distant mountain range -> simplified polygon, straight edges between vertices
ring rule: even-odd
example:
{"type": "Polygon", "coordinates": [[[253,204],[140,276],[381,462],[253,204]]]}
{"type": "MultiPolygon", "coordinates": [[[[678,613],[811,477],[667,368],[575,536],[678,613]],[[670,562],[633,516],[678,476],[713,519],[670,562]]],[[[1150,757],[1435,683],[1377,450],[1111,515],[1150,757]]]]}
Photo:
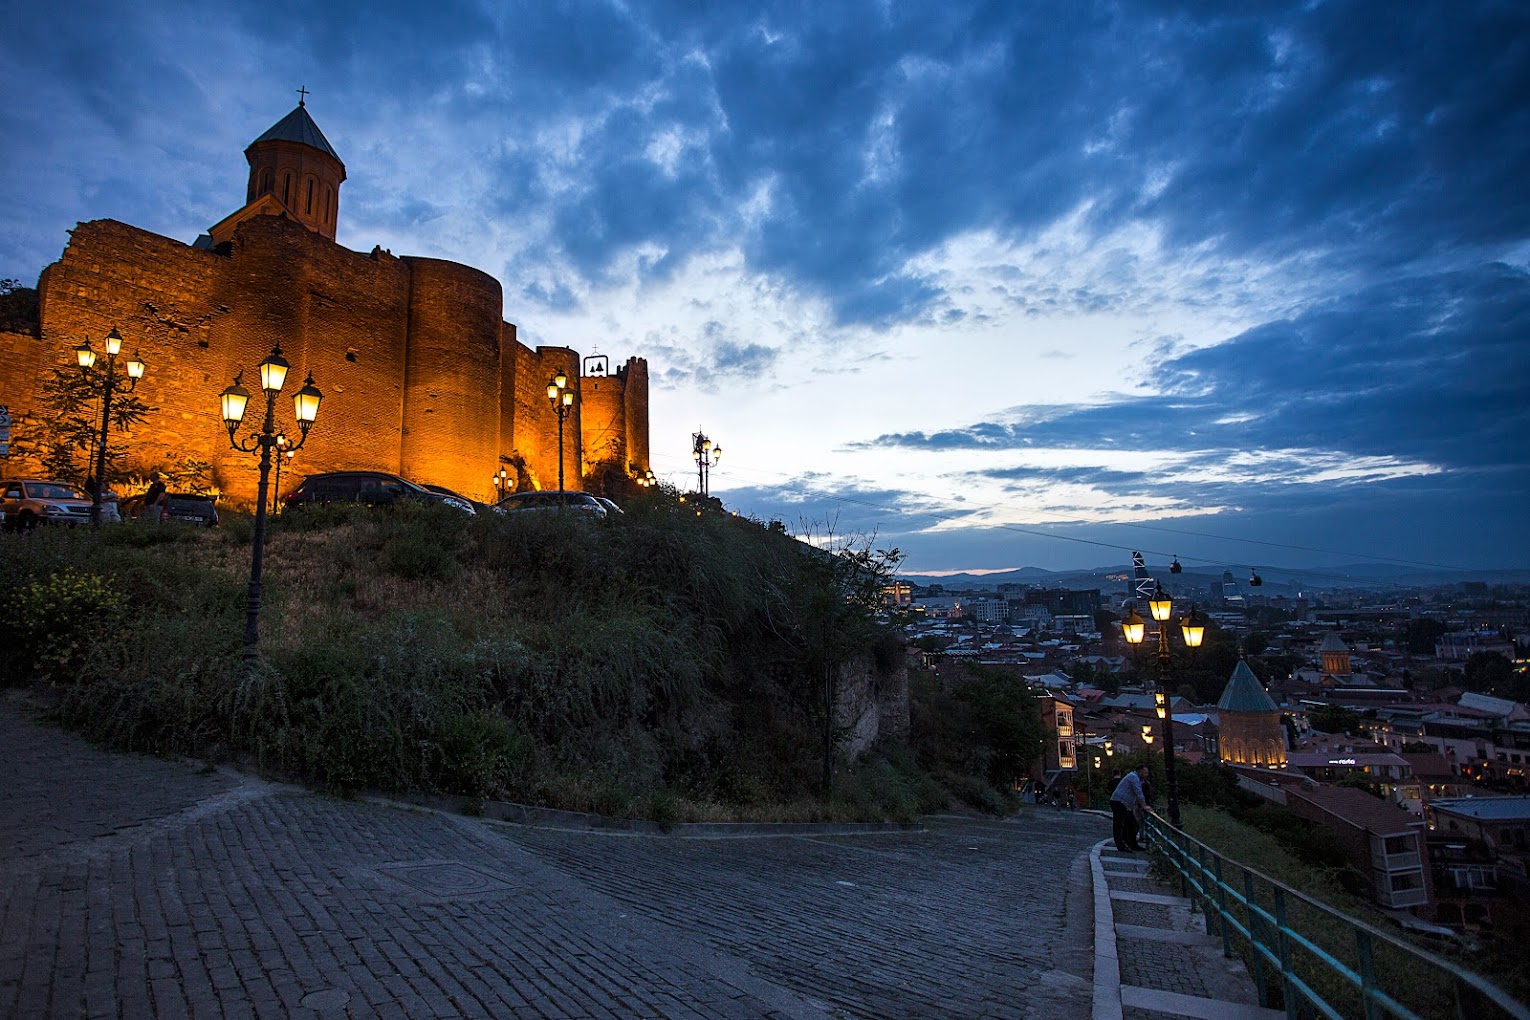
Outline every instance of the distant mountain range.
{"type": "MultiPolygon", "coordinates": [[[[1491,584],[1530,584],[1530,568],[1479,571],[1432,569],[1390,564],[1364,563],[1345,566],[1317,568],[1257,567],[1266,594],[1290,594],[1300,590],[1371,588],[1382,589],[1433,587],[1476,581],[1491,584]]],[[[924,586],[938,584],[949,589],[993,588],[1004,583],[1126,591],[1125,577],[1133,572],[1129,562],[1118,565],[1067,571],[1053,571],[1032,566],[994,573],[977,574],[964,572],[941,576],[912,573],[901,575],[906,582],[924,586]]],[[[1223,578],[1223,570],[1186,566],[1180,575],[1171,575],[1167,564],[1149,564],[1149,574],[1167,583],[1172,576],[1176,584],[1207,586],[1223,578]]],[[[1248,589],[1249,574],[1241,568],[1232,575],[1241,588],[1248,589]]]]}

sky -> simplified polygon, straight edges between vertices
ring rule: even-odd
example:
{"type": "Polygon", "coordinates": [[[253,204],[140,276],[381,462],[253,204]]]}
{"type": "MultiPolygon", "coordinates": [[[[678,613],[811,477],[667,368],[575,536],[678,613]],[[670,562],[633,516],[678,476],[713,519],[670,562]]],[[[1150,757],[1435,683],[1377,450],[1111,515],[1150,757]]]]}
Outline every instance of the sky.
{"type": "Polygon", "coordinates": [[[1197,566],[1421,565],[1478,569],[1530,567],[1530,4],[1505,2],[836,2],[265,2],[15,4],[0,42],[0,275],[32,284],[78,221],[109,217],[189,242],[244,202],[244,148],[310,92],[306,106],[346,165],[338,243],[466,262],[498,278],[522,343],[649,360],[653,470],[675,486],[695,487],[690,435],[701,430],[723,448],[710,487],[729,509],[817,536],[866,536],[905,553],[908,572],[1123,564],[1132,549],[1197,566]]]}

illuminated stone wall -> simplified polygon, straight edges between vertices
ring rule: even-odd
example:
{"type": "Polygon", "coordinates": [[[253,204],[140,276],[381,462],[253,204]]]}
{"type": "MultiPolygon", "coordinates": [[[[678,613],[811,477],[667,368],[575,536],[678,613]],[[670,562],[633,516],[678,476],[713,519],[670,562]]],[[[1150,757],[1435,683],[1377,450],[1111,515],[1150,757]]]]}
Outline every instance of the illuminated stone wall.
{"type": "Polygon", "coordinates": [[[1221,761],[1231,764],[1283,769],[1287,762],[1284,734],[1279,712],[1255,713],[1223,711],[1219,715],[1219,744],[1221,761]]]}
{"type": "MultiPolygon", "coordinates": [[[[501,465],[520,462],[537,488],[557,485],[557,420],[545,395],[547,380],[560,368],[579,386],[579,354],[565,347],[526,349],[503,317],[502,290],[492,277],[454,262],[350,251],[288,219],[260,215],[237,226],[229,252],[217,254],[108,219],[79,224],[62,256],[39,280],[41,337],[0,334],[0,399],[16,415],[37,414],[40,382],[52,368],[73,365],[71,348],[87,337],[97,344],[114,325],[149,368],[136,394],[158,409],[131,435],[131,460],[143,467],[174,464],[189,456],[214,464],[214,483],[237,500],[253,499],[257,481],[256,458],[229,451],[216,396],[242,368],[247,388],[257,395],[246,417],[259,424],[257,364],[277,342],[294,368],[278,405],[278,421],[291,426],[291,397],[309,371],[326,398],[311,437],[292,465],[291,480],[319,471],[368,468],[399,473],[416,481],[443,484],[480,499],[492,498],[490,478],[501,465]]],[[[596,406],[601,443],[615,443],[640,470],[648,468],[647,365],[633,358],[623,370],[616,399],[610,378],[580,397],[596,406]]],[[[582,488],[582,466],[595,454],[584,447],[579,403],[564,428],[566,486],[582,488]]],[[[3,470],[14,477],[36,468],[12,457],[3,470]]]]}

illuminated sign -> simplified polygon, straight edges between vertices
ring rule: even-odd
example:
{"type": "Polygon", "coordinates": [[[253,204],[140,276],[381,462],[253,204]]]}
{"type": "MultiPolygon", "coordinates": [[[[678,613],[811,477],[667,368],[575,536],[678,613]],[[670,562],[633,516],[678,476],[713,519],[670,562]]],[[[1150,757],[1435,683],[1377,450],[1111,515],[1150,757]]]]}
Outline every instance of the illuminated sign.
{"type": "Polygon", "coordinates": [[[1351,758],[1345,758],[1341,759],[1330,759],[1328,763],[1330,765],[1357,765],[1358,763],[1357,759],[1351,758]]]}

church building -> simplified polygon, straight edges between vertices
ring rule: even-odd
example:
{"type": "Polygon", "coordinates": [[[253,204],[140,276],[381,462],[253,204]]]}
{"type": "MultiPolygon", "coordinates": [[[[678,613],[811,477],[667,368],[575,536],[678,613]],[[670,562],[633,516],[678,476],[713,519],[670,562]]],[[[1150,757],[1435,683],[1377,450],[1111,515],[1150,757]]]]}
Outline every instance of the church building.
{"type": "Polygon", "coordinates": [[[1278,708],[1245,661],[1240,660],[1218,702],[1218,723],[1221,760],[1227,764],[1285,769],[1287,762],[1285,735],[1278,708]]]}
{"type": "MultiPolygon", "coordinates": [[[[37,333],[0,333],[0,404],[10,405],[19,447],[28,423],[48,411],[41,403],[43,382],[56,370],[74,366],[73,348],[87,339],[97,346],[114,327],[123,338],[123,356],[135,354],[149,367],[134,395],[156,408],[129,435],[131,466],[143,472],[193,460],[212,464],[210,482],[237,500],[253,500],[257,482],[256,458],[230,449],[217,398],[241,371],[250,386],[257,364],[277,346],[293,368],[277,406],[278,422],[292,432],[290,393],[310,374],[325,398],[307,443],[288,468],[293,485],[306,474],[345,469],[382,470],[488,501],[495,497],[494,479],[504,470],[510,488],[557,487],[560,421],[546,394],[551,377],[564,372],[576,397],[564,422],[563,467],[569,488],[615,489],[649,468],[648,364],[638,357],[613,368],[604,356],[583,357],[568,346],[527,348],[505,315],[502,285],[486,273],[452,261],[348,250],[335,242],[346,167],[306,109],[306,99],[245,149],[249,170],[244,204],[190,244],[109,219],[79,223],[59,259],[38,279],[39,311],[37,333]]],[[[249,420],[258,423],[262,396],[256,389],[249,420]]],[[[29,468],[14,455],[5,473],[15,475],[29,468]]]]}

